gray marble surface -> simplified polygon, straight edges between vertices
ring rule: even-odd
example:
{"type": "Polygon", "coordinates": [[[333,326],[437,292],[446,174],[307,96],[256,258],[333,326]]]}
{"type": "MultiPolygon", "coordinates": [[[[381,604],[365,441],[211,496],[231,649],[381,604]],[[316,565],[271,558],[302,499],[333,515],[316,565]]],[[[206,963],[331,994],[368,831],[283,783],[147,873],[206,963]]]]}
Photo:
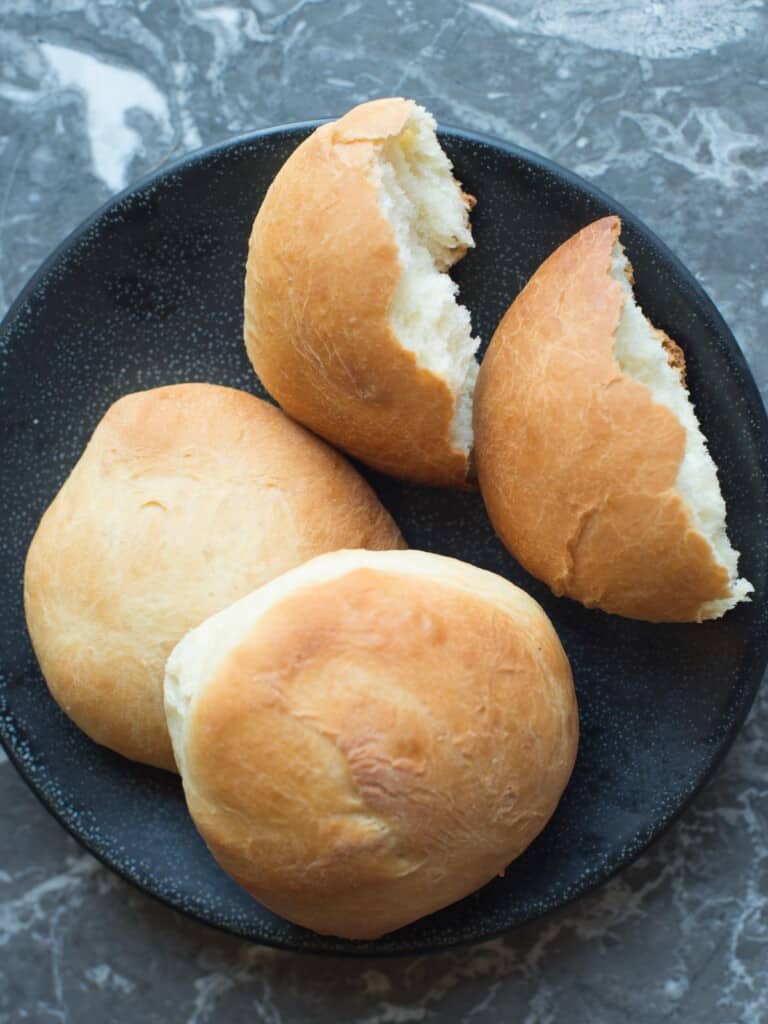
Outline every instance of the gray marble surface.
{"type": "MultiPolygon", "coordinates": [[[[51,248],[108,196],[172,157],[243,130],[341,112],[356,101],[382,94],[411,94],[447,123],[482,130],[540,151],[596,182],[639,214],[678,253],[708,289],[739,339],[765,396],[768,391],[767,311],[768,137],[768,10],[763,0],[583,0],[449,0],[254,0],[244,3],[54,0],[0,0],[0,313],[5,309],[51,248]]],[[[746,726],[716,777],[662,841],[620,877],[575,905],[493,942],[449,954],[394,961],[316,959],[258,949],[183,919],[119,881],[75,845],[41,807],[0,753],[0,1021],[184,1024],[230,1021],[408,1024],[425,1021],[506,1022],[517,1024],[684,1021],[700,1024],[762,1024],[768,1020],[768,690],[765,686],[746,726]]]]}

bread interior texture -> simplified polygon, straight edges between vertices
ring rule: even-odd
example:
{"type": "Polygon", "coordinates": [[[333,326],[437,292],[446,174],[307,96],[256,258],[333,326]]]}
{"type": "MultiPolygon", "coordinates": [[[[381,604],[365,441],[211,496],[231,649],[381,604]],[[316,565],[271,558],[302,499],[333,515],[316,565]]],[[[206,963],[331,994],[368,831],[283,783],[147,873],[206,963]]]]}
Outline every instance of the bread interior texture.
{"type": "Polygon", "coordinates": [[[478,370],[475,354],[480,341],[473,337],[469,312],[455,300],[459,288],[446,272],[473,244],[466,199],[452,173],[452,166],[436,138],[434,117],[417,105],[401,133],[389,139],[378,149],[372,170],[379,192],[379,205],[392,228],[399,253],[401,272],[390,310],[392,328],[401,345],[415,354],[418,364],[445,380],[456,402],[451,439],[456,448],[468,453],[472,444],[472,398],[478,370]]]}
{"type": "Polygon", "coordinates": [[[632,271],[621,244],[617,241],[612,252],[611,275],[622,286],[623,304],[615,339],[615,355],[622,371],[650,389],[656,402],[670,409],[684,428],[686,437],[685,452],[678,471],[676,490],[689,508],[694,526],[710,544],[716,561],[727,569],[730,582],[730,597],[704,603],[700,610],[700,619],[718,618],[741,601],[747,600],[754,587],[738,575],[738,553],[732,546],[726,533],[726,509],[719,485],[716,466],[709,452],[680,370],[671,364],[664,343],[664,337],[647,319],[635,300],[632,285],[632,271]]]}

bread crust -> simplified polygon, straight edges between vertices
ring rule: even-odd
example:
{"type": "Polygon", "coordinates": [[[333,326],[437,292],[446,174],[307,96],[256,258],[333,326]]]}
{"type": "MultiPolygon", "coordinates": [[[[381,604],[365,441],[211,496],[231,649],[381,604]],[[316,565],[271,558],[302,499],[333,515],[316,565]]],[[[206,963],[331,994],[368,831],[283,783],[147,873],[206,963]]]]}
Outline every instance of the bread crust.
{"type": "MultiPolygon", "coordinates": [[[[298,581],[290,593],[271,601],[220,662],[189,708],[184,728],[183,779],[191,815],[219,863],[243,886],[274,911],[317,932],[358,939],[375,938],[455,901],[495,877],[534,840],[552,814],[572,771],[578,739],[577,709],[569,664],[552,625],[536,602],[506,580],[455,560],[419,552],[339,552],[289,573],[298,581]],[[313,583],[310,566],[339,560],[345,567],[335,578],[313,583]]],[[[174,672],[184,671],[179,647],[173,656],[174,672]]]]}
{"type": "MultiPolygon", "coordinates": [[[[475,460],[481,490],[493,525],[510,552],[535,576],[545,581],[554,592],[626,617],[654,621],[697,621],[705,602],[730,597],[728,571],[716,561],[708,540],[693,527],[690,511],[674,488],[685,447],[685,430],[671,410],[655,402],[649,389],[621,371],[614,355],[614,340],[622,306],[622,286],[610,276],[611,253],[621,230],[619,217],[609,216],[589,225],[560,246],[542,265],[506,313],[494,335],[479,374],[474,404],[475,460]]],[[[669,338],[665,344],[670,362],[685,376],[680,348],[669,338]]]]}
{"type": "Polygon", "coordinates": [[[289,157],[270,187],[255,220],[250,237],[244,296],[244,337],[249,359],[267,390],[290,415],[343,450],[379,470],[421,483],[462,488],[466,486],[468,456],[450,438],[457,403],[444,379],[419,365],[414,354],[401,346],[390,326],[389,311],[401,270],[394,234],[379,205],[377,188],[369,173],[379,143],[401,132],[414,109],[413,101],[392,97],[357,106],[337,122],[320,127],[289,157]]]}
{"type": "Polygon", "coordinates": [[[113,405],[102,418],[78,463],[41,520],[26,558],[24,597],[29,635],[52,695],[76,723],[95,740],[133,759],[171,770],[175,767],[163,709],[162,688],[165,660],[175,644],[193,626],[276,575],[324,551],[352,545],[375,547],[404,546],[398,529],[367,484],[342,457],[269,404],[241,391],[207,384],[182,384],[128,395],[113,405]]]}

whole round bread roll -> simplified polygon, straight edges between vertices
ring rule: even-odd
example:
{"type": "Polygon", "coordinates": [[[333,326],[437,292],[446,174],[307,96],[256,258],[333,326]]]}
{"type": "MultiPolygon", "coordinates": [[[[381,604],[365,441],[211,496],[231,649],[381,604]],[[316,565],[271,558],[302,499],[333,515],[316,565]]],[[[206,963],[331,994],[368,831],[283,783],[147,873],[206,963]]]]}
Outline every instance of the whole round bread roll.
{"type": "Polygon", "coordinates": [[[738,556],[726,534],[726,510],[717,475],[686,386],[684,356],[678,345],[649,322],[633,297],[633,271],[619,240],[620,219],[612,215],[589,225],[558,248],[538,270],[504,316],[489,346],[479,376],[474,405],[475,459],[481,491],[495,529],[513,555],[556,593],[622,616],[653,621],[698,621],[719,617],[748,595],[753,587],[738,575],[738,556]]]}
{"type": "Polygon", "coordinates": [[[346,551],[322,556],[284,575],[215,616],[187,635],[168,660],[164,687],[166,715],[191,815],[217,860],[230,875],[272,910],[317,932],[357,939],[374,938],[456,901],[500,873],[530,844],[551,817],[572,771],[577,747],[577,709],[569,664],[550,621],[531,597],[501,577],[452,559],[427,553],[346,551]]]}
{"type": "Polygon", "coordinates": [[[250,360],[265,387],[291,416],[343,450],[382,471],[427,484],[464,487],[471,444],[471,401],[477,370],[469,313],[456,302],[457,287],[446,272],[473,244],[467,213],[474,200],[463,193],[436,138],[434,118],[411,100],[391,97],[359,105],[335,123],[323,125],[298,147],[276,176],[256,217],[251,234],[245,284],[245,342],[250,360]]]}
{"type": "Polygon", "coordinates": [[[320,553],[351,545],[379,548],[404,546],[399,531],[368,485],[342,457],[270,405],[244,392],[195,382],[150,390],[123,397],[106,412],[75,468],[44,515],[31,544],[26,560],[24,598],[29,635],[50,691],[65,711],[90,737],[132,759],[173,770],[174,761],[163,710],[162,685],[165,662],[172,648],[189,629],[280,573],[320,553]]]}

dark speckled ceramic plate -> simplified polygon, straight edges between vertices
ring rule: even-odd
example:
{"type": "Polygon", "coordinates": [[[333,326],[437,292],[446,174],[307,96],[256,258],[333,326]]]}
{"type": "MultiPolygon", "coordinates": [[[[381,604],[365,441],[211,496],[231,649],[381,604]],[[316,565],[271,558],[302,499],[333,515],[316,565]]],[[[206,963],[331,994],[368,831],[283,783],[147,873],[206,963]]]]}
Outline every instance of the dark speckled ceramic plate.
{"type": "Polygon", "coordinates": [[[442,136],[460,178],[480,200],[473,217],[477,247],[455,273],[485,343],[506,308],[541,261],[570,234],[606,212],[619,212],[641,302],[656,323],[678,339],[687,354],[690,388],[722,477],[732,539],[743,553],[742,572],[756,584],[755,599],[716,623],[666,626],[624,621],[554,598],[503,551],[486,520],[479,495],[432,491],[367,474],[413,546],[456,556],[503,574],[530,591],[553,618],[573,666],[581,713],[582,738],[576,771],[554,819],[533,846],[500,878],[460,903],[374,943],[361,944],[320,937],[286,923],[249,898],[219,870],[191,824],[176,777],[133,764],[93,744],[68,721],[49,697],[26,636],[22,606],[22,560],[35,527],[108,405],[125,392],[183,380],[208,380],[258,392],[241,340],[242,279],[250,224],[273,174],[311,127],[304,125],[251,135],[191,156],[113,200],[58,248],[18,299],[0,330],[0,472],[2,507],[0,602],[0,735],[13,762],[51,813],[96,856],[128,880],[182,912],[255,941],[300,950],[382,954],[431,950],[488,937],[556,907],[596,886],[638,855],[675,817],[720,761],[747,713],[766,663],[768,426],[758,392],[732,336],[710,301],[686,270],[635,217],[582,181],[526,151],[455,131],[442,136]]]}

